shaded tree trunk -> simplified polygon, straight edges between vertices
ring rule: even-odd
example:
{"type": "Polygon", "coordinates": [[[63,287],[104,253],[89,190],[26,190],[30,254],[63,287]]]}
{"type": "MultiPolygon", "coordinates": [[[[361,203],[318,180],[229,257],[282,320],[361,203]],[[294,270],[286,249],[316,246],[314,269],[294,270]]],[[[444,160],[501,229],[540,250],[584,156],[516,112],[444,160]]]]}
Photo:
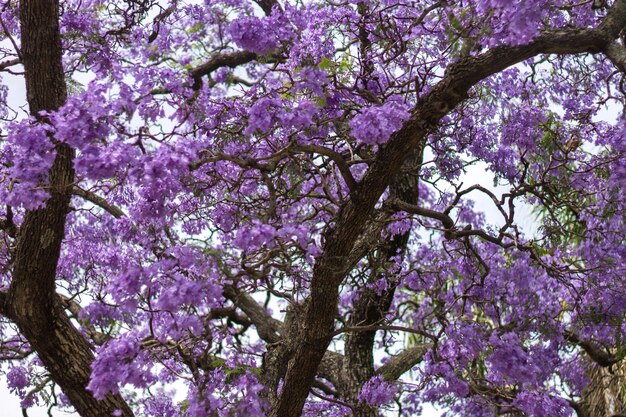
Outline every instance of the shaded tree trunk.
{"type": "MultiPolygon", "coordinates": [[[[15,261],[11,283],[3,310],[15,323],[37,353],[53,380],[63,391],[81,416],[89,417],[118,415],[129,417],[134,415],[120,395],[110,395],[101,401],[96,400],[86,387],[89,381],[93,352],[88,342],[74,326],[58,300],[55,290],[55,277],[63,239],[66,216],[69,210],[70,192],[74,179],[73,163],[74,151],[66,144],[56,143],[56,157],[49,173],[49,191],[51,196],[44,208],[27,212],[21,226],[16,240],[15,261]]],[[[25,72],[27,96],[30,112],[41,123],[47,123],[39,112],[56,110],[65,102],[67,94],[62,63],[62,53],[59,29],[59,0],[25,0],[20,3],[21,43],[21,57],[25,72]]]]}
{"type": "Polygon", "coordinates": [[[610,417],[620,415],[626,415],[626,383],[625,364],[621,362],[610,368],[594,365],[589,372],[589,382],[583,391],[582,400],[580,403],[581,410],[576,412],[581,417],[610,417]]]}
{"type": "MultiPolygon", "coordinates": [[[[345,349],[346,358],[345,369],[349,381],[349,385],[346,390],[349,402],[356,405],[353,411],[353,417],[376,417],[380,414],[376,408],[358,402],[358,396],[364,384],[372,378],[375,374],[373,352],[376,333],[376,329],[367,331],[350,333],[347,338],[345,349]]],[[[390,287],[381,293],[369,288],[362,289],[359,299],[355,303],[348,327],[369,326],[378,324],[383,321],[390,308],[398,283],[390,280],[390,287]]],[[[397,178],[390,187],[389,191],[391,199],[399,199],[410,204],[417,204],[419,199],[419,173],[423,158],[423,146],[418,146],[403,165],[397,178]]],[[[381,246],[376,264],[385,264],[395,257],[403,255],[406,250],[410,232],[395,235],[381,246]]],[[[377,270],[372,272],[368,283],[374,283],[381,277],[377,270]]]]}

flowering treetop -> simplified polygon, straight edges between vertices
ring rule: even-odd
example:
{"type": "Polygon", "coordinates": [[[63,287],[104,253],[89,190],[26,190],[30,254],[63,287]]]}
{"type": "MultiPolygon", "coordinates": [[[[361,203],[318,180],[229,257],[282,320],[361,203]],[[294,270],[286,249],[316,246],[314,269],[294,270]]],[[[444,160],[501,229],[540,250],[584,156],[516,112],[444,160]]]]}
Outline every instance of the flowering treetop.
{"type": "Polygon", "coordinates": [[[556,416],[584,413],[591,369],[616,366],[625,356],[626,273],[626,153],[624,103],[626,1],[517,0],[435,1],[305,1],[258,0],[188,1],[27,0],[3,2],[0,20],[4,38],[0,70],[25,78],[29,113],[7,102],[8,86],[1,86],[0,195],[0,357],[10,388],[21,396],[24,408],[39,403],[74,407],[82,416],[340,416],[415,415],[425,402],[443,406],[450,414],[556,416]],[[535,234],[524,233],[515,212],[524,205],[534,205],[539,221],[535,234]],[[476,196],[485,196],[497,217],[488,218],[472,204],[476,196]],[[487,180],[463,175],[475,163],[485,168],[487,180]]]}

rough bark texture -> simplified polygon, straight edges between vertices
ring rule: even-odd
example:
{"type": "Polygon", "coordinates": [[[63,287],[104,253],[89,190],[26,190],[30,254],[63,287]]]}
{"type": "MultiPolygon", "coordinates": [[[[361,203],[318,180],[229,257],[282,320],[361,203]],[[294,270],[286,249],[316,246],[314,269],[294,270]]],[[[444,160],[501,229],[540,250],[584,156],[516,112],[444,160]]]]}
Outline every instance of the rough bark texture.
{"type": "Polygon", "coordinates": [[[577,412],[579,417],[609,417],[626,414],[626,376],[625,369],[626,365],[619,363],[610,368],[595,365],[594,363],[589,372],[589,381],[583,392],[580,408],[577,412]]]}
{"type": "MultiPolygon", "coordinates": [[[[44,208],[27,213],[17,236],[13,274],[3,310],[17,325],[38,355],[55,383],[60,386],[80,415],[87,417],[110,416],[118,409],[126,417],[134,415],[120,396],[109,396],[98,402],[87,389],[93,355],[90,345],[72,324],[55,292],[56,269],[64,236],[65,219],[68,211],[74,174],[73,167],[73,149],[59,142],[56,146],[56,158],[49,174],[49,190],[51,196],[44,208]]],[[[39,116],[41,111],[58,109],[65,102],[67,93],[61,59],[62,53],[58,19],[59,7],[57,0],[25,0],[20,3],[21,39],[21,52],[25,73],[27,96],[31,114],[39,119],[40,124],[47,122],[39,116]]]]}

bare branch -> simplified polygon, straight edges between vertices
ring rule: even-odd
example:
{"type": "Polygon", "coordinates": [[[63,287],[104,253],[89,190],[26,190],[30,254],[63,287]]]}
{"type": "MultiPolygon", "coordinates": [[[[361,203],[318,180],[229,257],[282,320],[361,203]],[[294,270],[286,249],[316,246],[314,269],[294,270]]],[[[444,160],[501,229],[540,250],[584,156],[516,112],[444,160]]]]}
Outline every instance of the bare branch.
{"type": "Polygon", "coordinates": [[[15,238],[17,234],[17,227],[13,220],[13,212],[11,206],[7,205],[6,208],[6,217],[4,220],[0,220],[0,230],[4,230],[8,236],[15,238]]]}
{"type": "Polygon", "coordinates": [[[8,60],[1,62],[0,63],[0,71],[4,70],[13,66],[21,64],[21,62],[19,58],[15,58],[15,59],[8,60]]]}
{"type": "Polygon", "coordinates": [[[225,296],[233,302],[238,307],[243,311],[254,325],[260,337],[268,343],[275,343],[279,341],[282,328],[282,324],[279,320],[272,318],[262,306],[248,294],[242,292],[233,286],[226,286],[224,289],[225,296]]]}
{"type": "Polygon", "coordinates": [[[424,344],[406,349],[399,354],[393,357],[387,362],[379,368],[378,367],[377,373],[383,376],[385,380],[389,381],[396,380],[402,376],[406,372],[421,362],[424,356],[432,346],[431,344],[424,344]]]}
{"type": "Polygon", "coordinates": [[[572,400],[568,400],[569,404],[576,413],[577,417],[590,417],[583,403],[574,401],[572,400]]]}
{"type": "Polygon", "coordinates": [[[411,204],[404,202],[398,199],[394,199],[387,202],[388,205],[397,209],[404,211],[408,213],[439,220],[447,231],[451,231],[455,228],[454,222],[450,216],[445,213],[421,207],[411,204]]]}
{"type": "Polygon", "coordinates": [[[7,299],[8,301],[8,296],[7,292],[3,291],[0,291],[0,315],[2,315],[6,317],[8,316],[8,310],[6,309],[7,299]]]}
{"type": "Polygon", "coordinates": [[[606,49],[604,53],[609,59],[621,72],[626,74],[626,48],[622,45],[616,42],[612,42],[606,49]]]}
{"type": "Polygon", "coordinates": [[[327,351],[324,355],[318,370],[318,376],[326,379],[332,382],[335,386],[339,386],[343,382],[344,376],[342,373],[346,363],[345,356],[337,352],[327,351]]]}
{"type": "Polygon", "coordinates": [[[119,208],[115,206],[108,203],[105,199],[90,191],[81,188],[75,185],[72,189],[72,194],[79,196],[103,209],[116,218],[120,218],[126,216],[124,212],[119,208]]]}
{"type": "Polygon", "coordinates": [[[269,16],[274,8],[277,8],[278,10],[282,10],[282,9],[279,3],[275,0],[255,0],[255,4],[256,2],[262,9],[267,16],[269,16]]]}
{"type": "Polygon", "coordinates": [[[247,51],[239,51],[235,52],[216,54],[207,60],[207,61],[191,70],[190,74],[194,81],[192,87],[195,90],[199,90],[202,85],[202,77],[210,74],[220,68],[225,67],[235,68],[236,67],[250,62],[256,59],[258,57],[255,53],[247,51]]]}
{"type": "Polygon", "coordinates": [[[294,150],[310,153],[315,153],[329,157],[335,163],[348,187],[351,191],[355,189],[357,184],[353,176],[345,159],[338,153],[325,147],[312,144],[305,145],[295,145],[294,150]]]}
{"type": "Polygon", "coordinates": [[[595,363],[603,367],[608,367],[615,364],[623,359],[623,358],[611,354],[603,350],[589,341],[584,341],[576,334],[570,331],[566,331],[564,335],[565,335],[566,340],[581,347],[595,363]]]}

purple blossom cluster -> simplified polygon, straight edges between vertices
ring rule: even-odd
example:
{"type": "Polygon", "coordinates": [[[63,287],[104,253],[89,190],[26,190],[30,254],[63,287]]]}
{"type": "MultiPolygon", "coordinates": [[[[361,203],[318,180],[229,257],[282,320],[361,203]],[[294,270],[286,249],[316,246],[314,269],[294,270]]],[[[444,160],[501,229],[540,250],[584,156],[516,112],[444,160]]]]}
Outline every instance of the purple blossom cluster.
{"type": "Polygon", "coordinates": [[[55,148],[51,140],[49,127],[36,123],[31,119],[26,119],[8,126],[9,135],[6,141],[6,145],[0,150],[0,160],[2,164],[0,171],[2,182],[0,186],[0,199],[11,205],[22,206],[28,209],[35,209],[41,207],[49,196],[45,186],[49,170],[53,164],[55,156],[55,148]]]}
{"type": "Polygon", "coordinates": [[[114,343],[109,343],[99,350],[97,359],[94,363],[92,369],[92,378],[88,388],[93,392],[95,397],[102,400],[108,393],[118,391],[118,384],[132,384],[139,388],[145,388],[156,382],[156,375],[152,372],[151,367],[146,359],[147,353],[140,350],[140,342],[137,337],[128,336],[116,339],[114,343]]]}
{"type": "Polygon", "coordinates": [[[228,31],[234,43],[241,48],[262,55],[264,55],[278,48],[283,42],[287,42],[294,37],[291,24],[282,13],[274,13],[270,16],[261,18],[254,16],[241,16],[231,22],[228,28],[228,31]]]}
{"type": "Polygon", "coordinates": [[[408,103],[404,103],[394,100],[390,100],[382,105],[365,108],[358,114],[353,117],[349,124],[353,136],[358,142],[370,145],[381,145],[387,142],[393,133],[400,129],[404,122],[409,118],[408,103]]]}
{"type": "Polygon", "coordinates": [[[384,380],[384,378],[379,375],[367,382],[363,387],[359,395],[359,400],[375,406],[380,406],[385,405],[392,401],[399,390],[394,384],[384,380]]]}
{"type": "Polygon", "coordinates": [[[305,129],[311,126],[320,109],[317,104],[309,100],[286,101],[276,98],[263,98],[258,100],[250,107],[248,117],[248,124],[244,132],[250,134],[257,132],[260,134],[268,133],[271,129],[279,126],[284,129],[291,129],[300,130],[305,129]]]}

